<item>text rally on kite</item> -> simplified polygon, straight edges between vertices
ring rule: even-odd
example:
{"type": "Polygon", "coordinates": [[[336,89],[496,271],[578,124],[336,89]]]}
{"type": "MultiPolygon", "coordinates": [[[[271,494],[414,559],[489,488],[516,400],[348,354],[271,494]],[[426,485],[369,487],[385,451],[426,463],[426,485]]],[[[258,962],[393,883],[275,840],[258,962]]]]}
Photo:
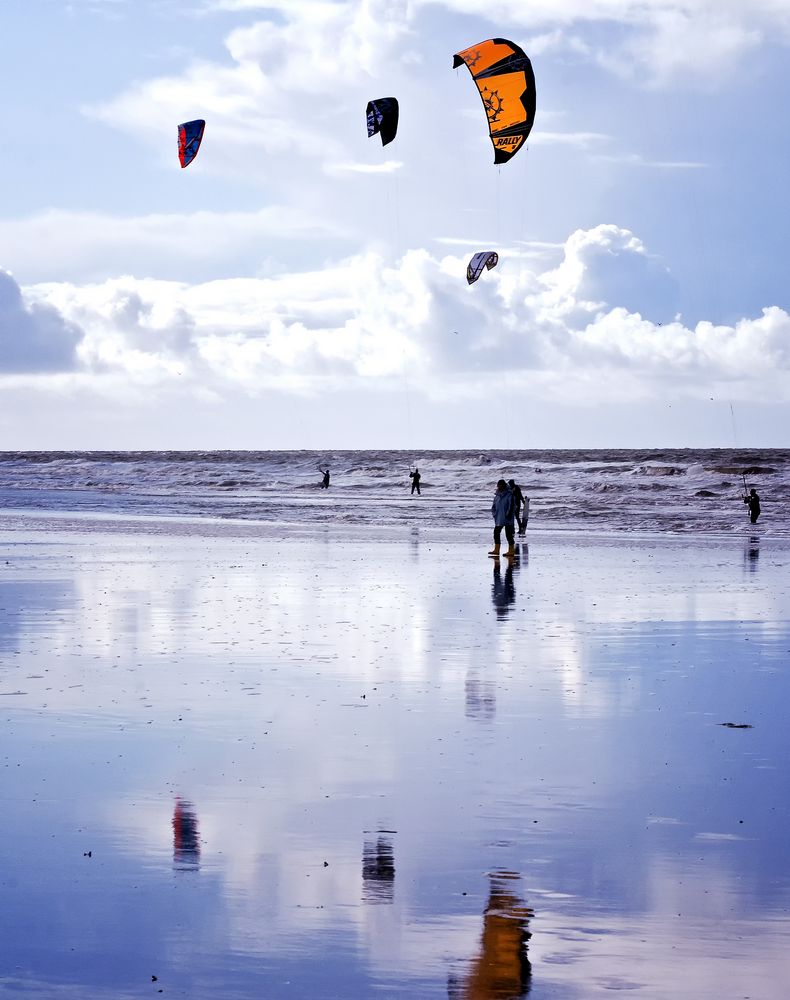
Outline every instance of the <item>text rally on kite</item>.
{"type": "Polygon", "coordinates": [[[535,78],[530,60],[519,46],[507,39],[495,38],[478,43],[454,55],[454,69],[463,64],[467,66],[478,88],[488,118],[489,132],[495,152],[495,164],[505,163],[522,147],[530,132],[534,122],[536,103],[535,78]]]}
{"type": "Polygon", "coordinates": [[[178,150],[180,163],[182,168],[186,167],[193,161],[197,154],[203,137],[205,126],[205,120],[195,120],[178,125],[178,150]]]}
{"type": "Polygon", "coordinates": [[[375,133],[380,133],[382,144],[384,146],[391,142],[396,137],[399,115],[399,106],[396,98],[390,97],[369,101],[366,111],[368,136],[372,137],[375,133]]]}
{"type": "Polygon", "coordinates": [[[478,280],[484,269],[491,269],[497,265],[498,261],[498,254],[494,251],[483,251],[475,254],[471,259],[467,267],[467,281],[470,285],[478,280]]]}

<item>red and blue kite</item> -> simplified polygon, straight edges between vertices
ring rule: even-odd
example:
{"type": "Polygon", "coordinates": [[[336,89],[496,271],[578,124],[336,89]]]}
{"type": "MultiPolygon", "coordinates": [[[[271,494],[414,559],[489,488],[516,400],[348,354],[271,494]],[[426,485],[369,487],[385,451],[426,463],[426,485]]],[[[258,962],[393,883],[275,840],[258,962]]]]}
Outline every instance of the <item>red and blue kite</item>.
{"type": "Polygon", "coordinates": [[[182,168],[186,167],[193,161],[197,154],[203,137],[205,126],[205,120],[195,120],[178,125],[178,150],[180,163],[182,168]]]}

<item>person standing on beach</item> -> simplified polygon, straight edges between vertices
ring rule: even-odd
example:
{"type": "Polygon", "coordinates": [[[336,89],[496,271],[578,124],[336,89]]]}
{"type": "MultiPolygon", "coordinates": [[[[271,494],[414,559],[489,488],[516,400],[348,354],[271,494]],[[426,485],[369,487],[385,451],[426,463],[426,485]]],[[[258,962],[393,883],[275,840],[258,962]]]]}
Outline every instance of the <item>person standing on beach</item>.
{"type": "Polygon", "coordinates": [[[515,556],[515,532],[514,528],[515,506],[513,493],[504,479],[499,479],[491,510],[495,524],[493,533],[494,541],[494,547],[488,554],[497,559],[500,554],[501,536],[502,531],[504,527],[509,548],[505,554],[508,558],[515,556]]]}
{"type": "Polygon", "coordinates": [[[323,472],[323,477],[321,485],[321,489],[328,489],[330,484],[330,472],[329,468],[322,470],[319,466],[319,471],[323,472]]]}
{"type": "Polygon", "coordinates": [[[755,488],[751,488],[749,494],[743,498],[743,502],[748,505],[748,509],[750,517],[751,523],[755,524],[761,512],[760,500],[755,488]]]}
{"type": "Polygon", "coordinates": [[[420,495],[420,483],[421,475],[418,468],[415,467],[414,471],[410,471],[409,475],[412,481],[411,488],[411,494],[413,495],[416,489],[417,494],[420,495]]]}
{"type": "Polygon", "coordinates": [[[518,524],[518,534],[521,536],[525,535],[529,513],[529,498],[524,495],[519,485],[512,479],[509,479],[508,484],[513,494],[515,505],[515,517],[518,524]],[[522,507],[523,509],[523,518],[522,515],[522,507]]]}
{"type": "Polygon", "coordinates": [[[519,534],[523,537],[526,533],[529,517],[530,500],[529,496],[522,494],[523,500],[523,504],[520,521],[520,527],[519,534]]]}

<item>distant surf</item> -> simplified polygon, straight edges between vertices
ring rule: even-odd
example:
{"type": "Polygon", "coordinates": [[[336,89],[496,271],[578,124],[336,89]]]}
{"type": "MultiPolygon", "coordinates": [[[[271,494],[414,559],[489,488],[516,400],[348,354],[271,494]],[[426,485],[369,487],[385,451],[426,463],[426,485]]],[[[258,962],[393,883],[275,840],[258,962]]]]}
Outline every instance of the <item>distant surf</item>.
{"type": "Polygon", "coordinates": [[[384,524],[388,526],[489,527],[491,498],[498,478],[514,478],[531,498],[530,527],[534,530],[718,534],[754,532],[743,503],[744,480],[760,494],[763,513],[755,529],[773,537],[790,537],[790,450],[583,450],[495,451],[465,451],[195,452],[0,452],[0,503],[4,510],[70,512],[166,517],[170,516],[244,520],[268,523],[384,524]],[[409,470],[420,467],[422,496],[410,496],[409,470]],[[331,489],[321,490],[319,467],[331,469],[331,489]]]}

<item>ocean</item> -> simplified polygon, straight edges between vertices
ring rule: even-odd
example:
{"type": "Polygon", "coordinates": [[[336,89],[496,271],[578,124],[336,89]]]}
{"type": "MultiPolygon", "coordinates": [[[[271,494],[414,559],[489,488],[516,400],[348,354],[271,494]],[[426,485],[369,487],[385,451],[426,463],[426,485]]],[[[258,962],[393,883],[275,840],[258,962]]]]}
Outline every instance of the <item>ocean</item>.
{"type": "Polygon", "coordinates": [[[384,526],[392,529],[431,528],[466,532],[490,528],[490,503],[498,478],[515,478],[530,499],[529,530],[546,532],[623,533],[724,536],[757,532],[767,537],[790,537],[790,449],[715,449],[707,450],[561,450],[517,451],[439,450],[414,453],[399,451],[0,452],[0,503],[7,514],[61,514],[190,520],[239,521],[287,527],[311,525],[384,526]],[[763,512],[757,525],[751,525],[743,500],[744,485],[758,489],[763,512]],[[408,472],[416,465],[420,468],[422,495],[411,496],[408,472]],[[330,489],[321,489],[319,467],[331,469],[330,489]]]}

